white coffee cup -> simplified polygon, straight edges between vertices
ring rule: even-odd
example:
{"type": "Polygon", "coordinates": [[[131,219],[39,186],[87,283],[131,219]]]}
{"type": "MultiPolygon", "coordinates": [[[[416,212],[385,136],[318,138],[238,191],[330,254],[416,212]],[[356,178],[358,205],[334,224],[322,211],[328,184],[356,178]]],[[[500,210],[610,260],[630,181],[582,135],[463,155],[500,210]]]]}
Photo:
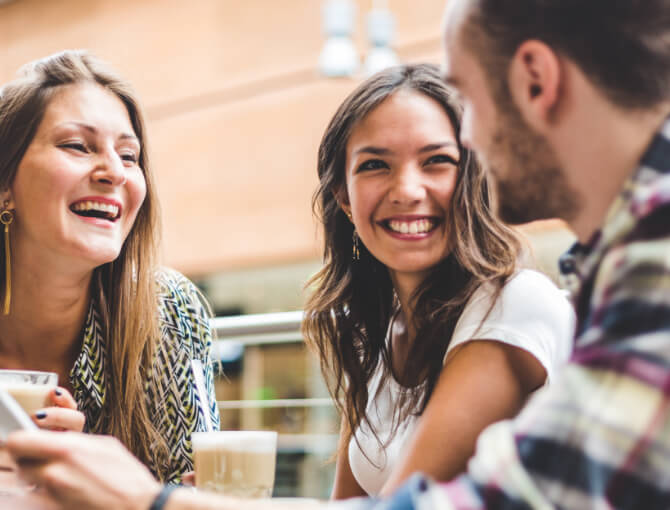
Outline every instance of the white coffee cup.
{"type": "Polygon", "coordinates": [[[270,431],[215,431],[213,432],[197,432],[192,435],[195,472],[195,484],[198,489],[223,493],[229,496],[249,498],[271,498],[275,474],[277,442],[277,433],[270,431]]]}

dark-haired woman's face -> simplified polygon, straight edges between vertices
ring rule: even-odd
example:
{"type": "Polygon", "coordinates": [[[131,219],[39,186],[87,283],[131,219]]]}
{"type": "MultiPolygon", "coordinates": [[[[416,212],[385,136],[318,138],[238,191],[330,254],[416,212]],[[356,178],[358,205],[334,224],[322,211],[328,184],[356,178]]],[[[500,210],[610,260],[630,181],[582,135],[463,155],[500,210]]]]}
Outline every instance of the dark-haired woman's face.
{"type": "Polygon", "coordinates": [[[458,173],[459,150],[453,127],[443,107],[429,96],[413,91],[401,90],[391,95],[354,127],[346,147],[346,178],[348,203],[342,207],[351,214],[357,231],[366,248],[391,271],[393,277],[409,277],[422,279],[428,271],[449,254],[447,216],[458,173]]]}

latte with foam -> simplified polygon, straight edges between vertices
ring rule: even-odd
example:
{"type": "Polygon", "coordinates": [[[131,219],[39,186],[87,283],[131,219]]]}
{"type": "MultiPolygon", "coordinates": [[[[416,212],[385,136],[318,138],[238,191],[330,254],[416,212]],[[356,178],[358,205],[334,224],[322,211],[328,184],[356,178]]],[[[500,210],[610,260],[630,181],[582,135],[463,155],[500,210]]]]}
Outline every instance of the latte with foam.
{"type": "Polygon", "coordinates": [[[38,410],[44,408],[47,404],[48,395],[57,386],[43,385],[17,384],[15,385],[7,385],[3,387],[18,403],[26,412],[27,414],[31,415],[38,410]]]}
{"type": "Polygon", "coordinates": [[[193,442],[196,487],[203,490],[215,491],[231,496],[249,498],[267,498],[271,496],[274,483],[276,456],[276,433],[263,431],[218,431],[194,433],[193,442]]]}
{"type": "Polygon", "coordinates": [[[12,370],[0,370],[0,387],[9,393],[29,415],[35,414],[34,412],[47,406],[49,393],[57,387],[58,377],[56,373],[47,372],[12,370]]]}

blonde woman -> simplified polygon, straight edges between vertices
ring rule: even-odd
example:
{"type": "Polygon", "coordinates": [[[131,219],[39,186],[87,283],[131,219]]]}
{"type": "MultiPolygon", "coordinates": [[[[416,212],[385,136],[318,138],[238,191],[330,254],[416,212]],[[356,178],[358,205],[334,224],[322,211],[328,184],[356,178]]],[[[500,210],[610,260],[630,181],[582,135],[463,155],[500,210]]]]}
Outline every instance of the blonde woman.
{"type": "Polygon", "coordinates": [[[159,226],[157,195],[147,156],[146,137],[140,108],[128,85],[101,62],[84,52],[66,51],[29,64],[20,72],[20,76],[0,89],[0,212],[5,238],[0,253],[0,295],[5,311],[0,317],[0,368],[57,371],[61,385],[33,419],[44,428],[88,431],[116,436],[163,482],[179,482],[183,474],[192,470],[190,434],[205,427],[205,411],[218,426],[219,417],[214,398],[210,354],[211,338],[207,312],[194,285],[177,272],[157,268],[156,260],[159,226]],[[201,409],[192,382],[190,360],[199,359],[205,367],[211,408],[201,409]]]}

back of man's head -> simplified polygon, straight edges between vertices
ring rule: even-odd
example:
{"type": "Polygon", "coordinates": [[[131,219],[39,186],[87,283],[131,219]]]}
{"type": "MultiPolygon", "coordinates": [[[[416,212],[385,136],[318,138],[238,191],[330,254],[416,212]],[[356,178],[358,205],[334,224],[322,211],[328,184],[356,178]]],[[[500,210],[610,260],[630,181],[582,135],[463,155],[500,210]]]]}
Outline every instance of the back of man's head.
{"type": "Polygon", "coordinates": [[[510,59],[523,41],[533,39],[543,41],[555,51],[573,61],[590,81],[601,90],[613,103],[625,108],[644,109],[653,107],[670,99],[670,0],[466,0],[467,8],[464,42],[470,46],[484,68],[493,87],[499,91],[506,89],[507,70],[510,59]]]}

